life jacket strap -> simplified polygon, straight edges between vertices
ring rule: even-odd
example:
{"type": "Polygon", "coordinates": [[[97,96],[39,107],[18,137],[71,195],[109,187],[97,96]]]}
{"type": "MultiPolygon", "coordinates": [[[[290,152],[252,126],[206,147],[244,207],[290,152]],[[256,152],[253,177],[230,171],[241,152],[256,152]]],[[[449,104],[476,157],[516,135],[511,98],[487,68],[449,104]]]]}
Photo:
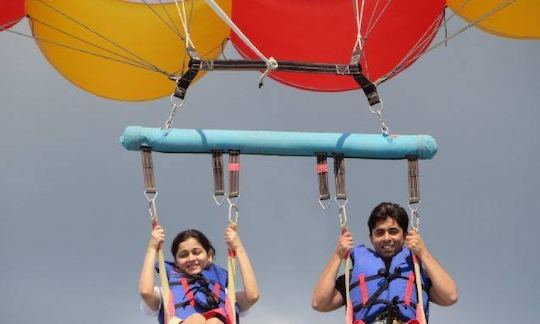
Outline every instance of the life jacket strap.
{"type": "Polygon", "coordinates": [[[187,299],[193,308],[194,307],[196,306],[194,297],[193,292],[190,288],[188,281],[186,278],[181,278],[180,281],[181,285],[182,285],[185,292],[187,299]]]}
{"type": "Polygon", "coordinates": [[[409,306],[411,302],[411,297],[415,279],[415,276],[413,272],[410,272],[406,289],[405,297],[404,301],[405,305],[409,306]]]}
{"type": "Polygon", "coordinates": [[[369,296],[368,293],[365,277],[363,274],[360,274],[359,276],[359,280],[360,288],[362,299],[362,304],[365,305],[367,304],[369,296]]]}

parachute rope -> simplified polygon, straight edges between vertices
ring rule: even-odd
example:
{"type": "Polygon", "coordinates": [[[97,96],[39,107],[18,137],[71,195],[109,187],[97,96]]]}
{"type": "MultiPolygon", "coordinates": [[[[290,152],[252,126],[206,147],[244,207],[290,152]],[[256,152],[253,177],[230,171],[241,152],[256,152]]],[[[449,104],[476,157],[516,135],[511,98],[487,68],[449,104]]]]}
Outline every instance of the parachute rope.
{"type": "Polygon", "coordinates": [[[157,70],[146,66],[141,63],[132,63],[115,58],[93,52],[86,50],[70,46],[57,42],[48,40],[12,30],[5,30],[8,32],[21,36],[33,39],[36,41],[46,43],[52,45],[61,47],[94,56],[120,63],[147,70],[160,73],[165,75],[168,77],[174,77],[174,75],[159,69],[157,70]]]}
{"type": "MultiPolygon", "coordinates": [[[[386,3],[385,7],[380,10],[378,15],[376,19],[374,21],[373,18],[378,10],[373,10],[372,15],[368,24],[368,25],[365,37],[367,38],[370,34],[371,32],[379,22],[382,17],[392,2],[392,0],[391,0],[387,2],[386,3]]],[[[379,2],[378,0],[375,8],[378,6],[379,2]]]]}
{"type": "Polygon", "coordinates": [[[213,0],[204,0],[214,11],[235,33],[258,57],[266,63],[268,70],[277,68],[278,64],[276,60],[272,58],[273,57],[268,58],[259,50],[227,15],[219,5],[213,0]]]}
{"type": "MultiPolygon", "coordinates": [[[[148,7],[148,9],[152,11],[156,17],[157,17],[174,33],[185,43],[185,40],[180,31],[174,23],[169,13],[165,7],[163,7],[163,9],[169,21],[169,22],[165,21],[165,19],[159,14],[156,11],[146,0],[142,0],[144,4],[148,7]]],[[[160,0],[159,1],[159,3],[162,4],[164,3],[160,0]]]]}
{"type": "Polygon", "coordinates": [[[363,40],[361,32],[361,28],[363,19],[363,15],[365,0],[362,1],[360,12],[358,6],[358,0],[353,0],[353,5],[355,12],[357,28],[357,35],[356,40],[351,57],[350,64],[357,64],[360,60],[363,53],[363,40]]]}
{"type": "Polygon", "coordinates": [[[380,84],[379,80],[383,79],[385,80],[394,75],[400,72],[406,68],[410,63],[415,61],[418,58],[427,52],[422,51],[418,51],[423,47],[427,47],[434,36],[438,32],[436,26],[439,25],[442,20],[444,20],[444,14],[441,14],[434,20],[429,29],[422,35],[414,46],[406,53],[398,64],[387,74],[383,77],[376,81],[375,84],[380,84]],[[413,56],[413,53],[417,53],[417,54],[413,56]]]}
{"type": "Polygon", "coordinates": [[[118,62],[124,63],[143,68],[149,70],[169,75],[168,73],[162,70],[156,66],[145,61],[138,61],[111,50],[95,44],[91,42],[85,40],[72,34],[32,17],[28,18],[33,22],[38,23],[81,42],[119,57],[125,59],[125,61],[104,55],[82,49],[80,49],[56,42],[46,40],[31,36],[30,37],[43,42],[49,43],[71,49],[94,55],[99,57],[111,59],[118,62]]]}
{"type": "MultiPolygon", "coordinates": [[[[440,41],[433,45],[422,53],[418,53],[413,57],[407,61],[413,61],[422,56],[438,48],[443,45],[445,45],[451,40],[473,27],[474,27],[484,20],[490,17],[515,2],[517,0],[507,0],[500,3],[500,4],[468,24],[450,35],[445,35],[444,39],[440,41]]],[[[402,66],[398,68],[399,65],[387,74],[374,82],[377,85],[386,81],[393,75],[404,69],[406,65],[401,64],[402,66]]],[[[456,16],[456,13],[454,13],[443,22],[446,23],[456,16]]],[[[465,4],[470,1],[471,0],[467,0],[465,4]]],[[[466,5],[464,5],[459,8],[462,8],[466,5]]]]}
{"type": "Polygon", "coordinates": [[[188,23],[186,20],[187,18],[184,1],[180,1],[182,2],[182,11],[180,8],[178,4],[178,0],[175,0],[175,3],[180,20],[184,29],[185,37],[185,41],[186,49],[192,48],[195,49],[195,46],[191,40],[188,23]]]}
{"type": "Polygon", "coordinates": [[[38,0],[39,2],[48,7],[59,14],[64,17],[85,29],[113,45],[114,46],[122,50],[135,57],[148,66],[153,68],[157,71],[162,71],[158,67],[152,64],[136,54],[103,35],[82,23],[71,17],[57,8],[47,3],[42,0],[38,0]]]}

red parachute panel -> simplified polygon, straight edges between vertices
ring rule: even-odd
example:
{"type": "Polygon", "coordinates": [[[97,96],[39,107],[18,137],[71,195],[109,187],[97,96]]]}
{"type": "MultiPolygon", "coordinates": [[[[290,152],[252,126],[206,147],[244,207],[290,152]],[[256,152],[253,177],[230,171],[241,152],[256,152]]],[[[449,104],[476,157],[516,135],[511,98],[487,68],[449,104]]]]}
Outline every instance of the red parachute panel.
{"type": "MultiPolygon", "coordinates": [[[[232,17],[236,24],[265,56],[280,60],[348,64],[356,41],[357,29],[356,16],[352,0],[290,0],[251,0],[233,2],[232,17]]],[[[417,56],[428,47],[440,26],[443,16],[445,5],[445,0],[366,0],[364,5],[361,30],[364,40],[361,64],[365,75],[373,82],[387,75],[391,77],[414,62],[417,56]]],[[[269,75],[284,84],[304,89],[318,91],[341,91],[355,89],[359,87],[352,77],[333,75],[274,72],[269,75]]],[[[256,55],[233,33],[232,42],[241,55],[250,59],[257,59],[256,55]]],[[[360,7],[363,1],[357,1],[360,7]]]]}

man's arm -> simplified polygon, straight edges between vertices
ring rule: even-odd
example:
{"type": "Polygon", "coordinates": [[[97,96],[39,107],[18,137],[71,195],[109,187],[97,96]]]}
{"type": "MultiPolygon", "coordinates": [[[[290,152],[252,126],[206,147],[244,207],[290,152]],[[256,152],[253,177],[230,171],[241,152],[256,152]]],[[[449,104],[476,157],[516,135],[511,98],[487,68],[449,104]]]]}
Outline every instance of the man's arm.
{"type": "Polygon", "coordinates": [[[340,292],[336,289],[335,284],[337,275],[342,261],[347,252],[353,247],[353,241],[352,236],[349,231],[344,231],[340,236],[336,250],[332,255],[321,275],[314,289],[312,297],[312,307],[316,310],[322,312],[327,312],[332,311],[344,305],[344,301],[340,292]]]}
{"type": "Polygon", "coordinates": [[[426,247],[420,235],[415,231],[409,231],[409,232],[406,238],[406,243],[408,247],[421,261],[425,270],[431,281],[432,285],[429,291],[430,301],[442,306],[449,306],[457,302],[458,298],[458,292],[456,284],[453,278],[431,254],[426,247]]]}

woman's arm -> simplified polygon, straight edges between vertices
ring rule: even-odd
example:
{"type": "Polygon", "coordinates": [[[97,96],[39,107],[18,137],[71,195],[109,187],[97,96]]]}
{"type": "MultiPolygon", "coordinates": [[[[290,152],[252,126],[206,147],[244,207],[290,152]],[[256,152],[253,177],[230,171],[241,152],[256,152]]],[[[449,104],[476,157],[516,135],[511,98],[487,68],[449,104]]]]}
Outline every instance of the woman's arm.
{"type": "Polygon", "coordinates": [[[344,231],[339,238],[335,253],[333,253],[321,275],[313,291],[312,300],[312,307],[316,310],[322,312],[327,312],[332,311],[344,305],[344,301],[342,296],[336,288],[335,285],[336,279],[341,263],[347,252],[351,250],[353,246],[353,239],[351,233],[348,231],[344,231]]]}
{"type": "Polygon", "coordinates": [[[408,232],[406,239],[406,243],[408,247],[421,261],[424,268],[432,283],[432,286],[429,291],[430,301],[442,306],[449,306],[457,302],[458,298],[458,293],[457,286],[453,278],[431,254],[425,245],[419,233],[413,230],[408,232]]]}
{"type": "Polygon", "coordinates": [[[235,251],[241,273],[244,290],[236,292],[237,303],[241,311],[246,311],[258,301],[259,297],[259,292],[254,271],[249,258],[242,243],[234,225],[229,225],[225,232],[225,241],[229,247],[235,251]]]}
{"type": "Polygon", "coordinates": [[[158,310],[161,303],[161,297],[154,291],[154,269],[157,252],[159,245],[165,240],[165,234],[163,229],[158,224],[152,231],[141,270],[139,284],[139,292],[145,304],[152,310],[158,310]]]}

